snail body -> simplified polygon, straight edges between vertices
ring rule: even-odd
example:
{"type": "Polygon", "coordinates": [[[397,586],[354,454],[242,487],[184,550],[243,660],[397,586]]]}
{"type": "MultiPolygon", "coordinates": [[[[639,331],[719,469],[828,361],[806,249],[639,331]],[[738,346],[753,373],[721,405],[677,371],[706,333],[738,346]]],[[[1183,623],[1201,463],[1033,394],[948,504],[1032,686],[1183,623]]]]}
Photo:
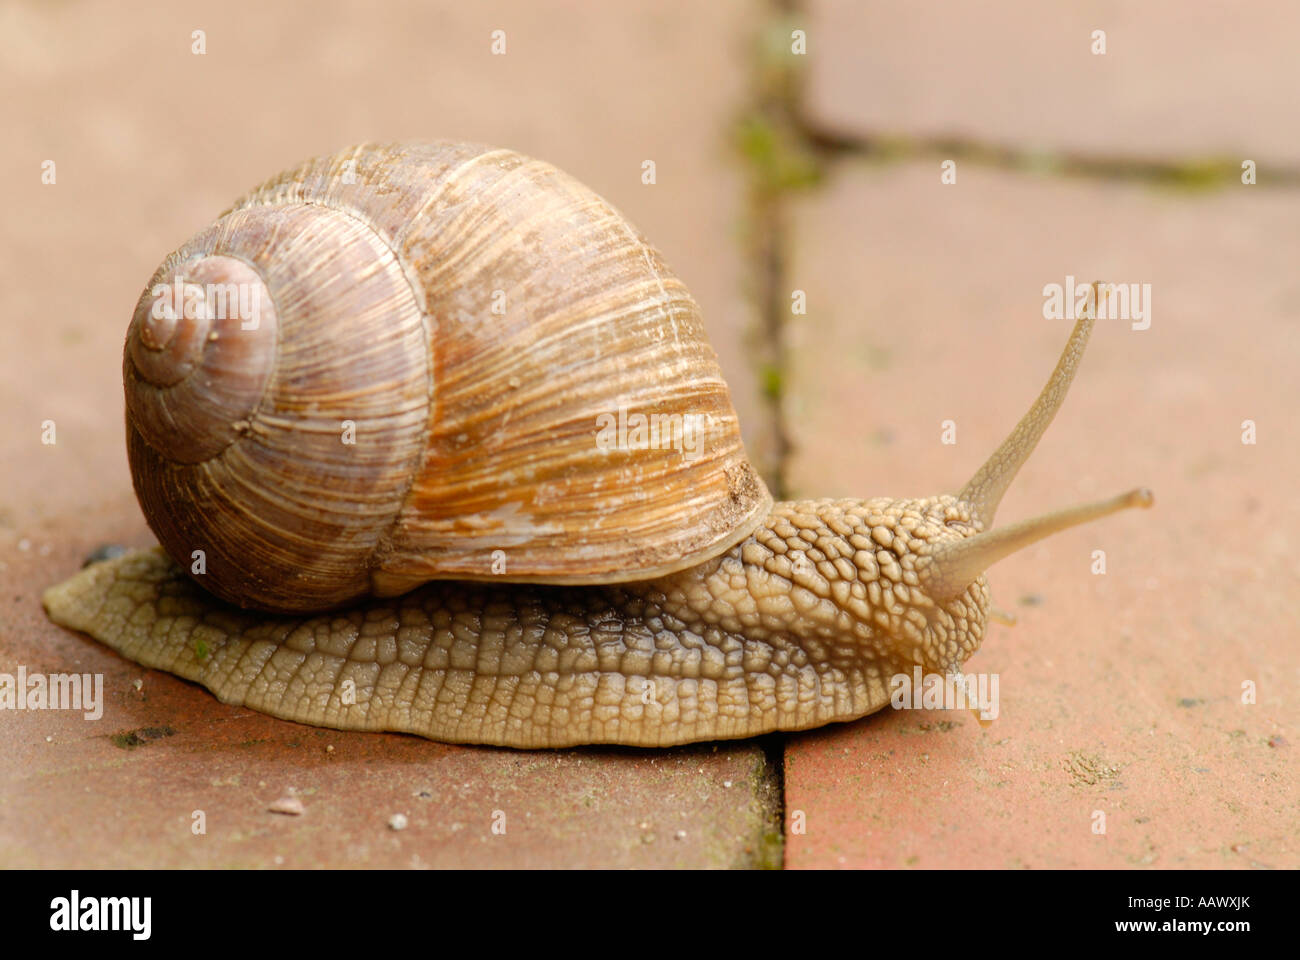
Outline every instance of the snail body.
{"type": "Polygon", "coordinates": [[[734,411],[693,299],[646,240],[601,198],[546,163],[474,145],[438,143],[354,148],[306,163],[267,182],[165,260],[138,301],[124,352],[128,447],[138,499],[162,547],[94,565],[44,595],[52,619],[90,634],[135,660],[205,684],[219,697],[292,720],[347,729],[398,730],[449,741],[540,747],[603,742],[656,746],[804,728],[863,716],[890,702],[890,678],[915,667],[950,675],[980,646],[991,607],[984,569],[999,558],[1057,530],[1152,500],[1145,490],[995,530],[991,523],[1002,496],[1064,398],[1093,325],[1080,319],[1046,388],[1010,437],[958,494],[917,499],[773,501],[745,456],[734,411]],[[600,443],[600,423],[626,422],[628,410],[672,426],[673,444],[600,443]]]}

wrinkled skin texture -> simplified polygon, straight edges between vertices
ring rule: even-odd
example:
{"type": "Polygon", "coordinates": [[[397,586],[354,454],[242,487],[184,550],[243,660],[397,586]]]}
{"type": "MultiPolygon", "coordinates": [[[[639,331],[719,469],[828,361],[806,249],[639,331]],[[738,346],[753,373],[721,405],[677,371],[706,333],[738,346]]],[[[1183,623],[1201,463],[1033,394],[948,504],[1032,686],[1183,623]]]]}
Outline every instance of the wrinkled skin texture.
{"type": "Polygon", "coordinates": [[[343,612],[307,617],[277,617],[228,607],[193,585],[160,550],[136,552],[92,566],[45,593],[44,603],[55,622],[86,632],[134,660],[203,684],[225,702],[245,705],[283,719],[342,729],[402,731],[444,741],[538,748],[600,743],[659,746],[802,729],[870,714],[890,703],[890,677],[919,664],[928,672],[952,672],[977,649],[985,631],[990,596],[982,576],[953,599],[936,604],[921,590],[918,572],[930,548],[982,530],[968,505],[946,495],[922,500],[822,500],[779,503],[755,534],[716,559],[657,580],[594,588],[436,581],[402,597],[364,602],[343,612]]]}

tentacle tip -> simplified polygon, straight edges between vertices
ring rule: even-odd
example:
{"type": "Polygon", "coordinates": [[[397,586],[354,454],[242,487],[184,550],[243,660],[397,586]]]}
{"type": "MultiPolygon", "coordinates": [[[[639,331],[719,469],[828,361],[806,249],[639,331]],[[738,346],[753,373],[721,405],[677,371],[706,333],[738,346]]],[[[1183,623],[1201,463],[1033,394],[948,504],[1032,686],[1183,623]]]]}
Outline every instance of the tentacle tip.
{"type": "Polygon", "coordinates": [[[1146,509],[1154,506],[1154,493],[1150,488],[1142,487],[1131,491],[1126,497],[1126,506],[1146,509]]]}

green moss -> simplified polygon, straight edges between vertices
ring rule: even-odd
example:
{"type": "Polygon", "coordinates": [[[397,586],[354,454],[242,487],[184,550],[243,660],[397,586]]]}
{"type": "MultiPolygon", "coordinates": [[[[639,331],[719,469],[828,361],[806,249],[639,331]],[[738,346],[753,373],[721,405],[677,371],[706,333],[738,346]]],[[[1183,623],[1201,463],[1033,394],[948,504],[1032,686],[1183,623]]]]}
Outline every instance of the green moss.
{"type": "Polygon", "coordinates": [[[759,869],[779,870],[783,868],[784,839],[780,831],[774,830],[763,831],[758,847],[755,852],[755,859],[754,866],[759,869]]]}
{"type": "Polygon", "coordinates": [[[770,400],[778,400],[783,396],[784,388],[784,373],[780,368],[774,365],[768,364],[761,369],[761,387],[764,395],[770,400]]]}
{"type": "Polygon", "coordinates": [[[784,867],[784,846],[782,796],[783,792],[779,769],[782,759],[781,741],[765,739],[766,746],[758,751],[749,772],[748,780],[753,800],[749,806],[754,818],[752,830],[745,846],[745,860],[735,866],[753,869],[778,870],[784,867]]]}
{"type": "Polygon", "coordinates": [[[1065,166],[1061,158],[1054,154],[1043,151],[1029,150],[1020,159],[1019,168],[1025,172],[1040,176],[1059,176],[1064,170],[1065,166]]]}
{"type": "Polygon", "coordinates": [[[785,124],[778,124],[771,116],[760,110],[755,110],[739,118],[733,136],[736,148],[748,167],[753,184],[764,193],[770,195],[817,186],[822,180],[822,170],[814,155],[785,124]]]}
{"type": "Polygon", "coordinates": [[[1238,162],[1228,160],[1204,158],[1187,160],[1175,165],[1161,178],[1167,185],[1184,190],[1200,192],[1221,188],[1240,181],[1241,170],[1238,162]]]}

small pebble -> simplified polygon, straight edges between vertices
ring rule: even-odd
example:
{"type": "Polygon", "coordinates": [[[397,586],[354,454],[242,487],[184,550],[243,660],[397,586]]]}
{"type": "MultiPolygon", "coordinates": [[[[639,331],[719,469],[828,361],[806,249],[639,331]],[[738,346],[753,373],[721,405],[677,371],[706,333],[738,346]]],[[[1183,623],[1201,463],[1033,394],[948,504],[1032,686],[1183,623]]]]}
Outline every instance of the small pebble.
{"type": "Polygon", "coordinates": [[[306,811],[300,799],[293,796],[287,796],[279,799],[272,803],[268,808],[270,812],[293,816],[300,816],[306,811]]]}
{"type": "Polygon", "coordinates": [[[31,541],[26,538],[18,540],[17,546],[18,550],[24,552],[29,551],[31,547],[31,541]]]}
{"type": "Polygon", "coordinates": [[[82,565],[83,569],[95,563],[117,558],[128,552],[126,547],[115,544],[106,544],[98,547],[86,556],[82,565]]]}
{"type": "Polygon", "coordinates": [[[389,828],[395,831],[400,831],[406,829],[408,825],[408,819],[403,813],[395,813],[389,818],[388,823],[389,828]]]}
{"type": "Polygon", "coordinates": [[[333,745],[327,745],[325,749],[326,753],[333,753],[335,749],[333,745]]]}
{"type": "Polygon", "coordinates": [[[731,780],[726,780],[723,784],[724,788],[731,788],[733,784],[731,780]]]}
{"type": "Polygon", "coordinates": [[[133,681],[133,685],[134,689],[138,692],[142,690],[143,686],[143,680],[140,678],[138,678],[133,681]]]}
{"type": "Polygon", "coordinates": [[[675,832],[675,839],[680,840],[686,839],[687,835],[686,831],[680,829],[675,832]]]}

